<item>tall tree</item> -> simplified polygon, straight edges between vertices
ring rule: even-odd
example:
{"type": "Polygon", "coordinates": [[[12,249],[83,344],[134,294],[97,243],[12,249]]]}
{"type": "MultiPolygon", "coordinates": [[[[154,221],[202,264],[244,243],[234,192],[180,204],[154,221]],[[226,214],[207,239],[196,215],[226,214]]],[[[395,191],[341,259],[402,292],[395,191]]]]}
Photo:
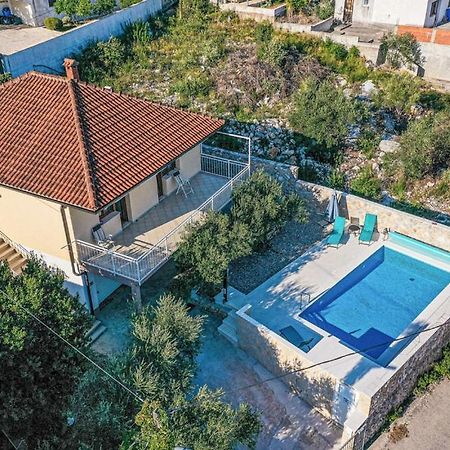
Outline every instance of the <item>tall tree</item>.
{"type": "Polygon", "coordinates": [[[90,322],[87,314],[77,298],[71,296],[63,286],[64,276],[61,272],[50,270],[40,261],[32,259],[28,263],[22,274],[15,278],[6,265],[0,263],[0,399],[0,425],[13,436],[25,439],[29,448],[34,448],[46,441],[50,444],[63,432],[65,420],[64,413],[67,407],[68,400],[84,368],[84,359],[42,325],[35,320],[30,314],[34,315],[78,348],[86,350],[87,341],[85,337],[90,322]]]}

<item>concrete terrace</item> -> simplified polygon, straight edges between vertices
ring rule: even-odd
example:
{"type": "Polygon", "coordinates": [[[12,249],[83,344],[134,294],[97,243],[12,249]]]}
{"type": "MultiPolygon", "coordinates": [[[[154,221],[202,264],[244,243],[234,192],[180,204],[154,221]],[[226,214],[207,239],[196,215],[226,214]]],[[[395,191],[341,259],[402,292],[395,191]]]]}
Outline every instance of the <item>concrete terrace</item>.
{"type": "Polygon", "coordinates": [[[228,182],[227,178],[200,172],[190,180],[194,192],[187,195],[187,197],[181,192],[176,195],[176,191],[164,198],[134,223],[130,223],[114,240],[116,245],[115,251],[136,257],[149,250],[164,237],[184,221],[195,210],[216,192],[228,182]]]}
{"type": "Polygon", "coordinates": [[[61,32],[53,31],[43,27],[26,27],[22,26],[9,27],[0,29],[0,54],[10,55],[25,49],[49,40],[57,36],[61,35],[61,32]]]}

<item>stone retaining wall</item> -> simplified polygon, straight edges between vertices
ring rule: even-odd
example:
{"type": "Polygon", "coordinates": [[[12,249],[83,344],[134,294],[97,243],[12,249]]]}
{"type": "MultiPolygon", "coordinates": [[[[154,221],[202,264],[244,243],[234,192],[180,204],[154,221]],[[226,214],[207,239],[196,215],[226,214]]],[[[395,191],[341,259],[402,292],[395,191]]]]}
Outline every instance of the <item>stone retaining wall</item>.
{"type": "MultiPolygon", "coordinates": [[[[372,398],[369,417],[366,422],[365,431],[365,443],[381,428],[389,412],[403,403],[408,397],[415,386],[420,375],[427,371],[436,360],[439,359],[442,353],[442,349],[450,340],[450,321],[447,321],[444,327],[438,329],[434,333],[407,361],[372,398]]],[[[354,448],[360,448],[357,441],[354,448]]],[[[362,439],[361,435],[358,439],[362,439]]]]}
{"type": "MultiPolygon", "coordinates": [[[[396,231],[431,245],[450,251],[450,227],[440,224],[436,222],[382,205],[347,193],[339,192],[341,196],[340,205],[340,214],[347,218],[354,217],[359,218],[361,224],[364,222],[364,218],[366,213],[376,214],[378,220],[377,227],[380,232],[385,228],[389,230],[396,231]]],[[[320,200],[325,201],[331,196],[333,189],[304,181],[299,181],[299,184],[304,191],[313,193],[320,200]]]]}

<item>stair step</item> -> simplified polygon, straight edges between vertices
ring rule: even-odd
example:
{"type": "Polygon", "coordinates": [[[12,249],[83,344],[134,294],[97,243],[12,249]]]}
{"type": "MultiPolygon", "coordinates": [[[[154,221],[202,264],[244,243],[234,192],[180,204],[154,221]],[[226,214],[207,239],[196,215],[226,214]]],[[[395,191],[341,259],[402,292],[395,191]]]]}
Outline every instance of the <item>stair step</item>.
{"type": "Polygon", "coordinates": [[[93,334],[96,330],[96,329],[102,325],[102,322],[96,319],[93,323],[91,327],[86,334],[87,338],[88,337],[93,334]]]}
{"type": "Polygon", "coordinates": [[[24,266],[25,266],[27,262],[28,261],[21,256],[13,263],[11,261],[9,264],[12,272],[20,274],[21,273],[24,266]]]}
{"type": "Polygon", "coordinates": [[[0,260],[7,261],[10,256],[16,253],[15,249],[9,246],[4,250],[4,251],[0,253],[0,260]]]}
{"type": "Polygon", "coordinates": [[[90,344],[93,344],[107,329],[104,325],[100,323],[100,324],[93,333],[89,335],[90,344]]]}
{"type": "Polygon", "coordinates": [[[236,332],[236,329],[224,321],[218,328],[218,332],[231,343],[235,346],[238,346],[238,340],[236,332]]]}

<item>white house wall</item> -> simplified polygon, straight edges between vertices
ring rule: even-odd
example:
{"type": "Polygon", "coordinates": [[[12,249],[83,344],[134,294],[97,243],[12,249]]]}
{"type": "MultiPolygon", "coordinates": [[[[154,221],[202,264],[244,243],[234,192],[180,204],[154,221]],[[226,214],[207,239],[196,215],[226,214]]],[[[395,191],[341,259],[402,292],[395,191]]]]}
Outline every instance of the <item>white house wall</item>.
{"type": "MultiPolygon", "coordinates": [[[[406,25],[424,27],[431,27],[441,22],[444,18],[446,9],[448,6],[447,0],[440,0],[437,16],[430,17],[431,6],[434,0],[369,0],[367,5],[364,5],[364,0],[354,0],[352,22],[355,23],[396,25],[406,25]]],[[[343,20],[345,0],[336,0],[335,7],[335,17],[340,20],[343,20]]]]}

